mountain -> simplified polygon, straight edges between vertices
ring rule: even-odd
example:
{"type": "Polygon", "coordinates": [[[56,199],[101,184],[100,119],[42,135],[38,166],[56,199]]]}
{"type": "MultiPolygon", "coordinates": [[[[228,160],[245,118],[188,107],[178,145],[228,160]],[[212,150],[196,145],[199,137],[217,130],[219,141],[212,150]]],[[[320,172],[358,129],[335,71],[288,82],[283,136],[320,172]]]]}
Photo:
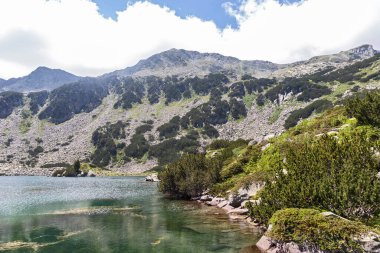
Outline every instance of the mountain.
{"type": "Polygon", "coordinates": [[[26,76],[18,78],[12,78],[8,80],[3,82],[0,86],[4,90],[9,90],[14,91],[25,92],[45,90],[52,90],[66,83],[75,82],[81,78],[65,71],[58,69],[52,69],[45,67],[38,67],[38,68],[26,76]]]}
{"type": "Polygon", "coordinates": [[[0,78],[0,89],[1,89],[3,85],[6,81],[6,80],[0,78]]]}
{"type": "Polygon", "coordinates": [[[324,69],[341,68],[351,64],[355,61],[363,60],[374,56],[378,51],[374,50],[372,45],[363,45],[358,47],[344,51],[342,51],[336,54],[317,56],[313,57],[308,60],[287,64],[284,67],[277,70],[272,73],[271,76],[276,77],[299,76],[318,71],[324,69]]]}
{"type": "Polygon", "coordinates": [[[372,45],[362,45],[362,46],[351,49],[346,51],[342,51],[339,53],[330,55],[318,56],[314,57],[309,60],[309,62],[322,62],[320,61],[331,62],[340,63],[363,59],[371,57],[372,57],[379,52],[375,50],[372,45]]]}
{"type": "Polygon", "coordinates": [[[362,45],[362,46],[335,54],[314,57],[308,60],[287,64],[278,64],[267,61],[254,60],[250,61],[240,60],[234,57],[225,56],[215,53],[203,53],[181,49],[172,49],[154,55],[146,59],[140,61],[134,66],[119,70],[103,75],[103,77],[116,76],[148,76],[152,75],[162,77],[174,75],[183,76],[203,76],[212,73],[227,73],[231,75],[239,76],[246,74],[258,77],[276,77],[297,76],[313,72],[322,69],[334,67],[335,68],[347,65],[356,60],[362,60],[373,56],[378,52],[370,45],[362,45]]]}
{"type": "MultiPolygon", "coordinates": [[[[260,61],[241,61],[232,57],[175,49],[154,55],[132,67],[110,73],[98,78],[85,78],[73,77],[69,83],[53,82],[46,88],[59,87],[49,91],[32,92],[25,94],[13,91],[0,92],[0,170],[0,174],[49,174],[57,167],[61,167],[78,159],[118,172],[141,172],[155,167],[159,168],[179,157],[180,153],[193,152],[202,149],[215,139],[235,140],[240,138],[255,141],[262,141],[298,124],[301,119],[306,119],[337,105],[353,94],[380,87],[380,54],[370,46],[365,45],[360,47],[328,56],[318,56],[306,61],[281,65],[260,61]]],[[[27,77],[5,81],[7,89],[20,88],[18,84],[30,84],[31,80],[52,80],[51,76],[62,71],[39,68],[27,77]]]]}
{"type": "Polygon", "coordinates": [[[222,55],[215,53],[201,53],[194,51],[189,51],[181,49],[172,49],[155,55],[140,61],[134,66],[112,72],[105,75],[106,76],[110,76],[114,75],[121,76],[147,76],[151,75],[160,76],[176,75],[181,76],[195,76],[206,75],[210,73],[218,73],[222,72],[240,75],[244,73],[259,76],[267,75],[275,70],[279,69],[282,65],[272,63],[268,61],[261,61],[257,60],[253,61],[242,61],[236,58],[222,55]]]}

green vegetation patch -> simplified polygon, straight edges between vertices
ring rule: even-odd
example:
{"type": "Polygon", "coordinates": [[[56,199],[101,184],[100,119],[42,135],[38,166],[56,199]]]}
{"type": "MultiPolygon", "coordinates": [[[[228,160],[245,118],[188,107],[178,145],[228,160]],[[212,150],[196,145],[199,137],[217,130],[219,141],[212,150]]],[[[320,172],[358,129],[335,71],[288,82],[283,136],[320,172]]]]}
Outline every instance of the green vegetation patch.
{"type": "Polygon", "coordinates": [[[60,124],[72,118],[76,114],[83,112],[90,112],[100,105],[104,97],[108,95],[108,90],[96,79],[89,78],[87,79],[83,79],[75,83],[64,85],[52,91],[49,96],[50,100],[49,104],[39,115],[39,119],[41,120],[45,119],[55,124],[60,124]]]}
{"type": "Polygon", "coordinates": [[[298,125],[297,124],[299,120],[307,118],[311,116],[313,112],[320,113],[333,106],[332,102],[328,101],[329,100],[321,99],[323,100],[318,100],[301,109],[296,110],[291,113],[286,120],[284,126],[287,129],[296,125],[298,125]]]}
{"type": "Polygon", "coordinates": [[[380,144],[368,138],[367,132],[359,129],[336,136],[325,135],[319,138],[307,138],[296,141],[288,142],[284,145],[277,162],[273,166],[273,178],[268,180],[265,187],[260,194],[261,199],[260,204],[250,206],[251,215],[265,224],[277,210],[293,207],[304,208],[313,207],[331,211],[346,218],[359,219],[366,221],[380,212],[380,182],[376,176],[380,169],[374,150],[379,150],[380,144]]]}
{"type": "Polygon", "coordinates": [[[354,97],[355,98],[349,99],[346,103],[346,110],[349,116],[355,117],[360,125],[371,125],[376,127],[380,127],[380,91],[372,91],[374,92],[369,92],[365,94],[361,94],[354,97]]]}
{"type": "Polygon", "coordinates": [[[23,105],[23,94],[17,92],[8,91],[0,93],[0,119],[3,119],[8,117],[13,111],[16,107],[23,105]]]}
{"type": "Polygon", "coordinates": [[[324,216],[319,211],[311,209],[304,209],[290,208],[278,211],[273,215],[269,222],[272,226],[271,230],[266,234],[270,237],[275,240],[282,242],[295,242],[302,245],[307,245],[315,249],[320,249],[325,251],[340,252],[363,252],[361,245],[353,239],[369,232],[370,228],[358,222],[351,221],[337,217],[331,216],[324,216]]]}

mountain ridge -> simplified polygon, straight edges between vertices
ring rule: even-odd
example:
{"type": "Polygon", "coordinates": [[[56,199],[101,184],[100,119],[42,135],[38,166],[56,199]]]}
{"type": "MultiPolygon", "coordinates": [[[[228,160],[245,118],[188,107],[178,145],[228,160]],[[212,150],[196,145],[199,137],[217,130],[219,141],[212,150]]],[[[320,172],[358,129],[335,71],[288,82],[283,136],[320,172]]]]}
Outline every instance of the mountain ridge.
{"type": "Polygon", "coordinates": [[[291,63],[283,64],[279,64],[263,60],[241,60],[235,57],[225,56],[218,53],[202,53],[195,51],[180,49],[172,49],[155,54],[145,59],[141,60],[135,65],[119,70],[104,74],[103,77],[115,76],[146,76],[150,75],[163,76],[169,75],[190,76],[201,73],[206,74],[218,72],[233,72],[236,74],[246,73],[260,77],[275,76],[278,72],[285,71],[289,68],[299,65],[318,65],[310,68],[314,71],[321,67],[332,66],[343,63],[348,63],[354,60],[358,60],[371,57],[380,52],[375,50],[372,45],[365,44],[336,54],[316,56],[307,60],[291,63]],[[170,72],[166,71],[167,68],[175,68],[170,72]]]}
{"type": "MultiPolygon", "coordinates": [[[[334,54],[316,56],[307,60],[284,64],[279,64],[268,61],[260,60],[241,60],[235,57],[222,55],[218,53],[202,53],[195,51],[173,48],[153,55],[145,59],[140,60],[137,64],[101,75],[96,78],[107,78],[113,76],[157,76],[161,77],[178,75],[186,77],[197,76],[204,76],[211,73],[224,73],[237,76],[247,74],[257,77],[283,77],[300,75],[331,67],[335,68],[349,64],[356,60],[360,60],[371,57],[379,53],[372,45],[365,44],[351,49],[334,54]]],[[[64,70],[45,67],[43,66],[37,68],[28,75],[21,77],[7,79],[9,80],[0,79],[0,91],[11,91],[26,92],[46,90],[50,91],[64,84],[75,82],[82,78],[64,70]]]]}
{"type": "Polygon", "coordinates": [[[0,82],[0,86],[3,90],[7,90],[25,92],[47,90],[52,90],[66,83],[71,83],[79,80],[81,77],[72,74],[66,71],[59,69],[52,69],[44,66],[40,66],[34,70],[28,75],[21,77],[17,78],[13,78],[0,82]]]}
{"type": "Polygon", "coordinates": [[[272,63],[268,61],[252,60],[254,61],[243,61],[237,58],[229,56],[225,56],[218,53],[200,53],[200,52],[174,48],[151,56],[146,59],[140,60],[136,65],[119,70],[114,71],[103,75],[104,76],[110,76],[114,75],[121,76],[146,76],[150,74],[161,76],[168,75],[190,76],[201,73],[205,75],[211,73],[225,71],[248,72],[252,74],[261,74],[261,72],[265,72],[276,70],[280,65],[272,63]],[[174,70],[169,73],[164,70],[168,68],[174,68],[174,70]]]}
{"type": "MultiPolygon", "coordinates": [[[[163,166],[167,161],[178,157],[179,152],[192,152],[196,149],[204,147],[216,138],[231,140],[242,139],[259,141],[281,133],[284,129],[296,125],[300,119],[307,118],[335,105],[354,93],[380,87],[380,54],[368,59],[371,47],[354,50],[362,60],[353,55],[351,61],[325,63],[326,59],[304,65],[287,66],[273,72],[270,76],[261,78],[248,72],[221,72],[209,73],[208,69],[193,76],[144,76],[140,75],[123,77],[115,75],[95,78],[83,78],[76,82],[63,85],[50,92],[46,91],[24,94],[16,92],[0,92],[0,130],[0,174],[40,174],[49,175],[52,169],[72,162],[76,159],[85,160],[106,168],[124,173],[139,172],[158,166],[163,166]]],[[[191,54],[180,58],[187,51],[172,50],[163,59],[179,53],[170,63],[181,61],[186,62],[186,58],[196,57],[191,54]]],[[[224,56],[212,55],[214,63],[216,58],[224,56]]],[[[47,69],[41,68],[37,72],[42,72],[47,69]]],[[[157,57],[158,61],[162,60],[162,55],[157,57]]],[[[229,61],[239,61],[233,58],[229,61]]]]}

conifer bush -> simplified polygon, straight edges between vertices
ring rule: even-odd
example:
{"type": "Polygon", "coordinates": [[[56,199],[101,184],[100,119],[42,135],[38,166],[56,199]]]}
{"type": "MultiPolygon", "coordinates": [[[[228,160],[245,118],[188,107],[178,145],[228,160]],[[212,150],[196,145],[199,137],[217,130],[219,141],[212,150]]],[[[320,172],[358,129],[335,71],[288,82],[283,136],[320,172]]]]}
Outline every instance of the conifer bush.
{"type": "Polygon", "coordinates": [[[267,180],[265,187],[260,194],[261,200],[259,204],[250,206],[250,214],[265,224],[276,210],[287,208],[314,208],[331,211],[341,216],[352,219],[360,219],[365,221],[380,213],[380,181],[376,176],[380,169],[379,164],[374,154],[380,147],[379,143],[370,141],[364,131],[354,130],[354,132],[343,135],[339,139],[326,135],[316,140],[307,139],[300,142],[289,142],[283,152],[283,157],[279,159],[277,165],[274,169],[274,176],[271,180],[267,180]]]}

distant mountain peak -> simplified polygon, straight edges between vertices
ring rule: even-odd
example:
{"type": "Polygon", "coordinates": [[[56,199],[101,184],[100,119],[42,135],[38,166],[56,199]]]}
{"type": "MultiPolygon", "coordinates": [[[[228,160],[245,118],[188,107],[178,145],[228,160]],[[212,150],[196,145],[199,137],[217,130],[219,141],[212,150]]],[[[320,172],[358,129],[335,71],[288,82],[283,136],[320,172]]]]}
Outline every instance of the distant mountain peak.
{"type": "Polygon", "coordinates": [[[325,62],[342,63],[351,62],[355,60],[363,60],[372,57],[379,52],[375,50],[374,49],[372,45],[371,45],[366,44],[361,46],[337,53],[336,54],[317,56],[313,57],[308,61],[311,62],[325,62]]]}
{"type": "Polygon", "coordinates": [[[372,45],[366,44],[349,50],[345,52],[354,55],[358,57],[363,58],[371,57],[378,53],[378,51],[374,49],[372,45]]]}
{"type": "Polygon", "coordinates": [[[206,75],[210,73],[215,73],[226,72],[238,75],[245,73],[253,74],[257,76],[261,76],[279,68],[279,65],[266,61],[243,61],[231,56],[226,56],[216,53],[203,53],[195,51],[173,48],[154,55],[153,55],[146,59],[141,60],[134,66],[112,72],[104,75],[105,76],[129,76],[133,75],[138,76],[146,76],[150,75],[163,76],[176,75],[183,76],[206,75]]]}
{"type": "Polygon", "coordinates": [[[77,81],[81,78],[70,73],[60,69],[52,69],[44,66],[40,66],[34,70],[28,75],[23,77],[17,78],[12,78],[6,81],[2,82],[0,87],[4,90],[9,90],[25,92],[34,91],[47,90],[51,90],[56,88],[64,84],[73,82],[77,81]]]}

